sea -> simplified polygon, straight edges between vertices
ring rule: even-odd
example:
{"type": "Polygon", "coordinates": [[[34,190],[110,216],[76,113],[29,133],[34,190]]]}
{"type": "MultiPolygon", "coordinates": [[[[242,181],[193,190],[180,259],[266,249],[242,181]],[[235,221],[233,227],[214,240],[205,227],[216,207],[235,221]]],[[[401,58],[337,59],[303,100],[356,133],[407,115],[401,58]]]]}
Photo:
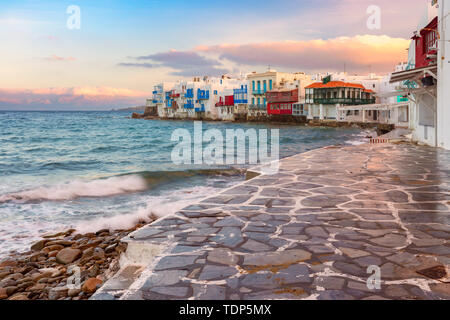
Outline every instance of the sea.
{"type": "MultiPolygon", "coordinates": [[[[179,142],[171,138],[178,129],[194,134],[194,121],[142,120],[130,119],[130,112],[116,111],[92,112],[38,112],[0,111],[0,260],[10,253],[26,251],[42,234],[74,228],[81,232],[94,232],[103,228],[124,229],[132,227],[140,220],[149,221],[151,216],[160,217],[173,213],[192,203],[246,180],[244,170],[251,164],[222,165],[210,164],[174,164],[172,153],[179,142]]],[[[331,145],[349,145],[367,142],[365,138],[370,132],[356,128],[331,128],[247,123],[201,122],[202,130],[219,130],[225,137],[227,130],[279,130],[279,152],[281,158],[331,145]]]]}

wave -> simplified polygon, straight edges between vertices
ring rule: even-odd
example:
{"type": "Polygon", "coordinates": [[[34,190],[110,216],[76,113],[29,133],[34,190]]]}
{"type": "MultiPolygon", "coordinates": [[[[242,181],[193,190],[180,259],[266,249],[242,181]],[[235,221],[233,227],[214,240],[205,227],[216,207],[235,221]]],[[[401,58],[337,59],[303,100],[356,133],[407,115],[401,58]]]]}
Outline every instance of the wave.
{"type": "Polygon", "coordinates": [[[73,181],[68,183],[51,186],[44,186],[33,189],[0,196],[0,203],[15,201],[24,202],[50,200],[56,201],[61,200],[71,200],[82,197],[103,197],[117,195],[125,193],[144,191],[147,187],[145,180],[140,177],[132,174],[131,176],[115,177],[90,181],[73,181]]]}
{"type": "Polygon", "coordinates": [[[28,190],[2,195],[0,197],[0,203],[13,202],[23,203],[45,201],[56,201],[73,200],[79,198],[88,197],[92,198],[99,197],[106,197],[124,194],[140,192],[155,188],[163,184],[199,176],[233,176],[242,174],[244,170],[231,168],[229,169],[206,169],[179,171],[164,171],[132,173],[108,178],[89,181],[82,181],[78,180],[51,186],[43,186],[28,190]]]}
{"type": "Polygon", "coordinates": [[[146,205],[138,208],[133,212],[125,214],[121,214],[108,217],[102,217],[91,220],[79,222],[72,226],[77,230],[77,233],[82,233],[95,232],[102,229],[119,230],[125,230],[134,227],[137,223],[142,222],[148,223],[167,215],[173,214],[193,203],[195,201],[217,191],[217,189],[209,187],[197,187],[187,190],[177,190],[171,195],[176,197],[169,199],[165,197],[150,197],[146,205]]]}

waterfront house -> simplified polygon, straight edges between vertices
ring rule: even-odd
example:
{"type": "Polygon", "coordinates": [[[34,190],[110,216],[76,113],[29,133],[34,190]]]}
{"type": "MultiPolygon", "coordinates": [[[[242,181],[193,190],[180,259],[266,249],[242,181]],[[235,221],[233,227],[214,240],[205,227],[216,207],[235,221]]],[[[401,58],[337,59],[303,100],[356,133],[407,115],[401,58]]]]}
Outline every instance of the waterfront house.
{"type": "Polygon", "coordinates": [[[270,115],[292,115],[293,108],[293,104],[299,102],[299,89],[297,88],[293,89],[289,88],[281,88],[270,91],[266,93],[267,107],[267,113],[270,115]]]}
{"type": "Polygon", "coordinates": [[[298,88],[300,97],[304,95],[304,87],[310,83],[311,83],[311,77],[302,72],[294,73],[288,73],[278,72],[274,70],[270,70],[263,73],[258,73],[254,72],[246,76],[250,87],[248,97],[249,102],[248,109],[248,116],[251,118],[267,117],[268,113],[268,109],[266,93],[275,89],[276,88],[285,88],[292,85],[294,83],[298,88]]]}
{"type": "Polygon", "coordinates": [[[402,82],[405,86],[402,95],[410,100],[410,125],[413,140],[434,146],[450,147],[450,143],[448,135],[448,125],[450,121],[448,111],[448,100],[442,99],[448,91],[449,82],[445,91],[445,67],[448,67],[448,59],[445,54],[447,42],[442,40],[445,32],[447,18],[444,13],[448,5],[443,2],[433,1],[428,3],[422,18],[412,36],[411,44],[409,49],[408,66],[407,70],[393,73],[390,80],[391,84],[402,82]],[[437,60],[440,53],[440,61],[437,60]],[[442,89],[438,93],[438,87],[442,89]],[[441,102],[438,107],[438,100],[441,102]]]}
{"type": "Polygon", "coordinates": [[[247,118],[248,110],[248,84],[247,80],[243,80],[241,84],[238,88],[233,89],[234,111],[233,109],[234,116],[234,120],[239,119],[245,119],[247,118]]]}
{"type": "Polygon", "coordinates": [[[345,105],[358,105],[371,104],[375,103],[374,91],[367,89],[362,84],[344,82],[342,81],[331,81],[331,76],[328,76],[321,82],[314,83],[306,87],[306,104],[308,107],[309,113],[308,118],[312,119],[329,120],[338,120],[337,107],[345,105]]]}

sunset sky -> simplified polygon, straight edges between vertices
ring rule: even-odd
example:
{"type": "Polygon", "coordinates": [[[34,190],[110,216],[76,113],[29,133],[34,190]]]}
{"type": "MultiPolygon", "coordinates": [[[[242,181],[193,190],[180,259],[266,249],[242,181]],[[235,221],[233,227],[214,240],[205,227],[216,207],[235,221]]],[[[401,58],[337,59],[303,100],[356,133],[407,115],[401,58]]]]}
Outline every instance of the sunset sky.
{"type": "Polygon", "coordinates": [[[55,1],[10,0],[0,2],[0,38],[2,42],[0,53],[0,109],[109,109],[113,107],[143,105],[157,82],[204,75],[216,76],[223,74],[267,70],[268,65],[279,71],[343,71],[344,62],[349,73],[367,74],[370,70],[382,74],[391,71],[396,63],[406,60],[409,41],[428,0],[284,0],[270,1],[240,0],[217,1],[213,0],[185,1],[178,0],[140,1],[87,0],[55,1]],[[366,23],[369,16],[366,11],[370,5],[378,5],[381,9],[381,30],[368,30],[366,23]],[[81,8],[81,29],[69,30],[65,24],[70,15],[66,11],[71,4],[81,8]]]}

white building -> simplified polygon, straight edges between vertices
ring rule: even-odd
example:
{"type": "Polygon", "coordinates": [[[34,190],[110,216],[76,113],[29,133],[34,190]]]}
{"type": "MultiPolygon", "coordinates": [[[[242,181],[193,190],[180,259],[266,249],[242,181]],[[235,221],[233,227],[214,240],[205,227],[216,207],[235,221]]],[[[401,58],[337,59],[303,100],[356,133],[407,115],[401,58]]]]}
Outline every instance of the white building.
{"type": "Polygon", "coordinates": [[[305,87],[311,83],[312,83],[311,77],[302,72],[294,73],[277,72],[276,70],[270,70],[263,73],[258,73],[254,72],[247,75],[248,85],[248,115],[251,117],[267,116],[267,108],[266,93],[276,88],[285,88],[295,86],[299,88],[299,96],[303,101],[305,98],[305,87]]]}
{"type": "MultiPolygon", "coordinates": [[[[439,36],[436,29],[441,28],[442,24],[438,19],[438,10],[437,1],[428,1],[426,9],[416,31],[414,31],[409,51],[408,64],[407,70],[393,73],[390,82],[393,83],[402,83],[402,95],[409,98],[410,104],[409,114],[410,122],[409,126],[412,131],[412,140],[433,146],[439,146],[439,134],[444,138],[447,125],[442,123],[449,123],[445,111],[440,114],[437,110],[437,101],[443,96],[445,90],[441,90],[438,99],[438,86],[443,89],[445,86],[444,77],[442,72],[442,59],[439,63],[441,67],[438,71],[438,50],[442,50],[442,46],[445,41],[439,41],[439,36]]],[[[398,92],[393,92],[392,95],[398,95],[398,92]]],[[[440,9],[444,6],[442,2],[440,9]]],[[[445,146],[444,142],[441,146],[445,146]]]]}
{"type": "Polygon", "coordinates": [[[437,145],[446,149],[450,149],[450,37],[450,24],[449,20],[450,12],[450,4],[448,0],[439,0],[438,17],[438,32],[440,36],[438,43],[438,67],[437,74],[438,78],[437,83],[437,145]]]}

